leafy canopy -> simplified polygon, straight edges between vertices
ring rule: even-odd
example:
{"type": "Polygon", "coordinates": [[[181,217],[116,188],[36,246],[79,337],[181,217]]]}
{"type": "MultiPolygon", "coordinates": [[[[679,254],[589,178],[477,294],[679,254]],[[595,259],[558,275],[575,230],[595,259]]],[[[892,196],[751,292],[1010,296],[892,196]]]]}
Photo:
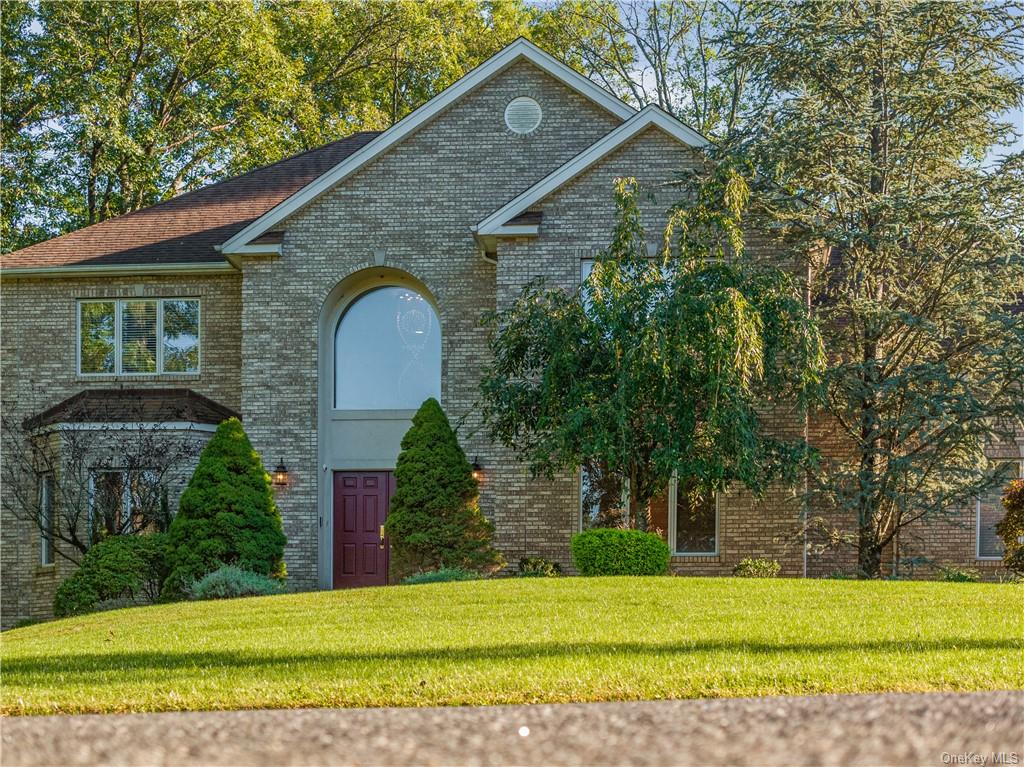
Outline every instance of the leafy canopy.
{"type": "Polygon", "coordinates": [[[1003,115],[1024,102],[1024,28],[1020,3],[842,2],[791,3],[774,0],[756,4],[757,24],[735,43],[734,58],[752,73],[752,87],[775,95],[764,111],[750,116],[751,131],[725,155],[745,157],[767,182],[754,199],[770,225],[792,232],[797,251],[808,254],[815,309],[829,354],[824,407],[843,448],[831,451],[817,473],[817,499],[829,540],[848,540],[829,514],[856,521],[861,574],[879,576],[881,551],[907,524],[950,513],[1001,480],[984,452],[988,443],[1009,437],[1024,421],[1024,314],[1016,310],[1024,293],[1024,156],[997,156],[1014,131],[1003,115]],[[800,195],[809,204],[798,207],[777,193],[778,187],[800,195]]]}
{"type": "Polygon", "coordinates": [[[549,476],[593,460],[629,481],[633,512],[665,488],[674,472],[697,479],[704,488],[719,489],[736,480],[759,493],[774,476],[791,476],[805,453],[801,441],[788,442],[763,433],[759,410],[777,405],[800,407],[817,382],[823,351],[797,286],[787,272],[746,262],[740,232],[746,189],[735,171],[723,167],[710,182],[695,189],[691,201],[676,208],[659,257],[650,259],[633,180],[619,180],[616,189],[618,217],[610,247],[598,257],[590,277],[575,291],[548,289],[538,282],[527,285],[507,309],[490,315],[492,361],[481,382],[485,417],[493,437],[511,448],[536,474],[549,476]]]}

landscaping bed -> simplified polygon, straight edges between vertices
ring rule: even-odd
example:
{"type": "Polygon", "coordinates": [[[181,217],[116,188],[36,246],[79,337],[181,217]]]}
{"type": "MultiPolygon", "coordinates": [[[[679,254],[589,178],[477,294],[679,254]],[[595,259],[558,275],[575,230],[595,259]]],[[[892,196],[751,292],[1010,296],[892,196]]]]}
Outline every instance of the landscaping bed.
{"type": "Polygon", "coordinates": [[[326,706],[425,706],[897,691],[986,690],[1024,687],[1024,590],[1018,585],[963,583],[649,577],[486,580],[162,605],[100,613],[16,629],[2,635],[3,714],[30,714],[326,706]]]}

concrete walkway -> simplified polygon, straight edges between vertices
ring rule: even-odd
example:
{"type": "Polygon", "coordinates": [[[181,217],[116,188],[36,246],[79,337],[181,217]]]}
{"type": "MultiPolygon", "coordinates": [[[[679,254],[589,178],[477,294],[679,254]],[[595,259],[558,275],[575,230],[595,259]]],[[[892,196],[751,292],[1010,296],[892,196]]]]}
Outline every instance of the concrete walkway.
{"type": "Polygon", "coordinates": [[[279,710],[101,716],[10,718],[2,720],[3,767],[27,765],[274,765],[709,765],[787,766],[836,765],[1024,765],[1024,691],[962,694],[898,694],[424,709],[279,710]]]}

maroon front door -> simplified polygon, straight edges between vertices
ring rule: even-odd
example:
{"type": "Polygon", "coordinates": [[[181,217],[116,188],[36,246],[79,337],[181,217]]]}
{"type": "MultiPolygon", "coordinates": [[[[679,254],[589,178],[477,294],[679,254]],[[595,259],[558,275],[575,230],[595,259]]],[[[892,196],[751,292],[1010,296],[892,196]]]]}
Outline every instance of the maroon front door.
{"type": "Polygon", "coordinates": [[[381,585],[387,584],[388,556],[388,544],[382,530],[388,511],[389,500],[394,490],[393,474],[387,472],[335,472],[333,492],[333,588],[381,585]]]}

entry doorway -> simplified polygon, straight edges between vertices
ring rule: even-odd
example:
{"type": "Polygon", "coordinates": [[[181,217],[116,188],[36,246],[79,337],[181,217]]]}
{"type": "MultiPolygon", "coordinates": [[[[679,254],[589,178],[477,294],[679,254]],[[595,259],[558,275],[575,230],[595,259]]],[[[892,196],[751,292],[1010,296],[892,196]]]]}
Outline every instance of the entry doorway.
{"type": "Polygon", "coordinates": [[[338,471],[333,474],[333,585],[334,589],[387,585],[389,557],[389,545],[383,529],[395,485],[393,473],[385,471],[358,472],[338,471]]]}

